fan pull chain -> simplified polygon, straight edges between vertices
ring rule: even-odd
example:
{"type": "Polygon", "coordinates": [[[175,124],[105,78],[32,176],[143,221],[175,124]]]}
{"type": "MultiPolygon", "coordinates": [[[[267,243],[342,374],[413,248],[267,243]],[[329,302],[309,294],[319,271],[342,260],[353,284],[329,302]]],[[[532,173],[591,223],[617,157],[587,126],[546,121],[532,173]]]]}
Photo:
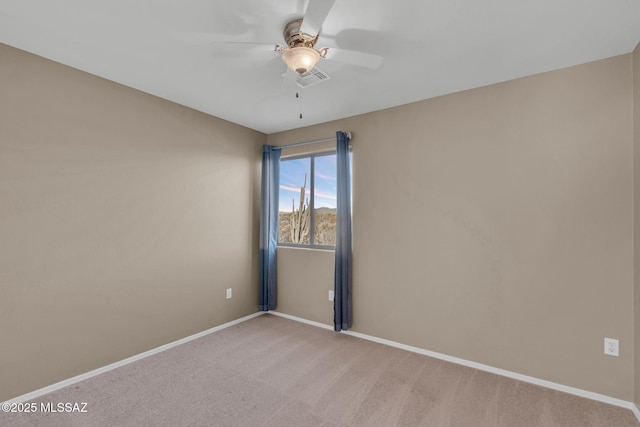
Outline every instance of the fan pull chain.
{"type": "Polygon", "coordinates": [[[298,91],[297,93],[296,91],[296,97],[299,101],[299,118],[301,119],[303,118],[302,111],[302,98],[298,91]]]}

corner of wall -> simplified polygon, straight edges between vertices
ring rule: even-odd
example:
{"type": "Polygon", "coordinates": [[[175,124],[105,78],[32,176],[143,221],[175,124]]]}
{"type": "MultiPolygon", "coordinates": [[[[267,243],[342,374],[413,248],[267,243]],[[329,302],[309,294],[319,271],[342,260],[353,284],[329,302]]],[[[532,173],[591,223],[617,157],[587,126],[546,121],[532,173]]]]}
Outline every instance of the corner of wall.
{"type": "MultiPolygon", "coordinates": [[[[640,407],[640,218],[637,217],[640,210],[640,95],[640,42],[634,50],[632,54],[633,92],[633,142],[634,154],[633,159],[634,181],[633,191],[634,205],[634,329],[634,402],[639,409],[640,407]]],[[[634,411],[640,421],[640,411],[634,411]]]]}

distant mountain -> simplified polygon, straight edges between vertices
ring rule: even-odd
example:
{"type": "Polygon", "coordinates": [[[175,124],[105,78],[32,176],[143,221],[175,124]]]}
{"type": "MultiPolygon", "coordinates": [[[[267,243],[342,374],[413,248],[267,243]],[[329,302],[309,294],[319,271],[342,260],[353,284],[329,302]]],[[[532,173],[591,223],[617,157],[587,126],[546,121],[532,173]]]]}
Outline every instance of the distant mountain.
{"type": "Polygon", "coordinates": [[[320,214],[336,214],[336,209],[334,208],[328,208],[324,207],[322,208],[314,209],[314,212],[320,214]]]}

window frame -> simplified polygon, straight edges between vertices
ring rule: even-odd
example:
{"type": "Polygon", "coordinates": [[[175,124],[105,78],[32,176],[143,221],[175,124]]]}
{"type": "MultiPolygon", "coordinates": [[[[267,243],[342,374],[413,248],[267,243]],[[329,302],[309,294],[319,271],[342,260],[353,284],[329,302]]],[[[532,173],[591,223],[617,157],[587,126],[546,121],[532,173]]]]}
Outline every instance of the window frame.
{"type": "Polygon", "coordinates": [[[319,245],[314,243],[315,235],[315,215],[314,211],[315,207],[315,158],[338,154],[336,149],[326,151],[321,151],[282,158],[280,159],[280,163],[293,160],[308,158],[310,159],[310,177],[309,181],[310,185],[310,201],[309,207],[311,210],[310,221],[309,244],[288,242],[282,243],[278,241],[276,246],[311,249],[326,250],[331,250],[335,251],[335,245],[319,245]]]}

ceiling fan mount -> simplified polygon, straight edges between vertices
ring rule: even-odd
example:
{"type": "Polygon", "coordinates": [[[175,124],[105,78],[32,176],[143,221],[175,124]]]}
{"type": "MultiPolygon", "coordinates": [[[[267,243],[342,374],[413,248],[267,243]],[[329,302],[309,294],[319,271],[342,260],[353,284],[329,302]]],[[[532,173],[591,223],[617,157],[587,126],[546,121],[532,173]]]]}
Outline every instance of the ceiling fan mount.
{"type": "Polygon", "coordinates": [[[291,21],[286,24],[283,32],[283,36],[287,46],[290,48],[297,47],[308,47],[313,48],[318,38],[319,33],[314,36],[304,33],[301,30],[303,19],[299,18],[291,21]]]}

